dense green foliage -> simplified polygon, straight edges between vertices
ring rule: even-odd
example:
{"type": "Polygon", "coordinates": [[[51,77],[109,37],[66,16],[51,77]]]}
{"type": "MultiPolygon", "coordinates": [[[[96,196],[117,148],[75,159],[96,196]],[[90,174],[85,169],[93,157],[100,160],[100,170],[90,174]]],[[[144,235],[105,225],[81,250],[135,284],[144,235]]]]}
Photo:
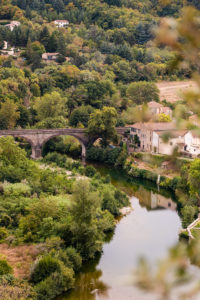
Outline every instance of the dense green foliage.
{"type": "MultiPolygon", "coordinates": [[[[29,160],[26,156],[25,151],[16,144],[13,138],[0,138],[1,175],[0,194],[0,242],[7,240],[14,246],[22,243],[42,245],[38,257],[34,263],[31,270],[30,282],[34,284],[38,299],[52,299],[61,293],[73,287],[75,274],[80,268],[83,262],[93,258],[100,252],[107,233],[114,230],[115,224],[114,217],[119,216],[121,207],[128,205],[129,201],[126,195],[115,188],[110,184],[108,178],[101,178],[94,168],[89,166],[84,168],[81,163],[68,158],[64,155],[56,153],[48,153],[43,162],[52,164],[51,168],[43,164],[39,164],[29,160]],[[76,181],[76,177],[85,176],[76,181]]],[[[12,270],[5,260],[0,261],[0,276],[9,274],[12,270]]]]}
{"type": "Polygon", "coordinates": [[[12,268],[8,263],[6,260],[2,259],[0,259],[0,276],[10,274],[12,273],[12,268]]]}
{"type": "Polygon", "coordinates": [[[183,78],[190,77],[190,71],[185,67],[177,71],[171,71],[171,62],[174,56],[167,48],[157,47],[152,43],[155,27],[160,23],[160,17],[167,16],[178,17],[183,5],[192,4],[198,7],[195,1],[186,1],[174,0],[166,4],[161,1],[137,0],[99,1],[81,0],[75,1],[59,0],[49,1],[10,0],[6,1],[2,0],[0,16],[0,49],[4,46],[3,41],[8,41],[8,50],[14,46],[16,51],[14,56],[5,56],[5,50],[0,57],[0,129],[9,129],[17,126],[26,127],[50,128],[71,126],[78,127],[87,127],[91,113],[106,106],[115,108],[119,124],[124,124],[123,113],[134,106],[152,100],[159,101],[158,92],[153,82],[158,80],[183,78]],[[59,29],[53,22],[57,19],[69,20],[69,25],[59,29]],[[57,59],[48,61],[44,60],[41,55],[45,53],[58,53],[57,59]],[[14,27],[12,31],[5,25],[13,20],[18,20],[20,25],[14,27]]]}

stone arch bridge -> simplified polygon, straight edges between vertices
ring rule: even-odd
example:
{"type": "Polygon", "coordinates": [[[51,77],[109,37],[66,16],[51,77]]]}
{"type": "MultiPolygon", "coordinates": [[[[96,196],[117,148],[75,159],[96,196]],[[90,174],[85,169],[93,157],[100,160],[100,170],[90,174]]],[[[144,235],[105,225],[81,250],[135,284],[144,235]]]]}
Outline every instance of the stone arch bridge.
{"type": "MultiPolygon", "coordinates": [[[[64,129],[31,129],[9,130],[0,130],[0,137],[12,136],[15,137],[22,138],[28,142],[31,146],[32,150],[32,155],[30,156],[34,159],[38,159],[41,158],[42,154],[42,148],[46,142],[52,138],[63,135],[67,135],[72,136],[79,140],[80,143],[82,148],[82,159],[85,160],[86,154],[86,147],[90,141],[85,133],[85,129],[70,128],[66,128],[64,129]]],[[[119,135],[124,135],[128,128],[124,127],[117,127],[116,130],[119,135]]]]}

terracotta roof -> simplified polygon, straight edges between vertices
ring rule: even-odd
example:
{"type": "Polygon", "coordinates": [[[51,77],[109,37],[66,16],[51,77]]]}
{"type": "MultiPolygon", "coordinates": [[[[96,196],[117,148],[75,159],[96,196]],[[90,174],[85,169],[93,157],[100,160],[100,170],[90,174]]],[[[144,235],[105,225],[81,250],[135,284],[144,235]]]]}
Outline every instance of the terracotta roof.
{"type": "MultiPolygon", "coordinates": [[[[183,137],[187,132],[187,130],[175,130],[171,129],[169,133],[170,133],[170,137],[172,138],[176,138],[180,136],[183,137]]],[[[163,131],[156,131],[156,135],[157,133],[160,137],[161,136],[163,135],[163,131]]]]}
{"type": "Polygon", "coordinates": [[[148,129],[154,131],[166,131],[176,129],[176,124],[173,122],[157,122],[159,123],[152,122],[140,123],[142,122],[138,123],[136,123],[132,125],[127,126],[129,127],[138,129],[142,129],[143,128],[148,129]]]}

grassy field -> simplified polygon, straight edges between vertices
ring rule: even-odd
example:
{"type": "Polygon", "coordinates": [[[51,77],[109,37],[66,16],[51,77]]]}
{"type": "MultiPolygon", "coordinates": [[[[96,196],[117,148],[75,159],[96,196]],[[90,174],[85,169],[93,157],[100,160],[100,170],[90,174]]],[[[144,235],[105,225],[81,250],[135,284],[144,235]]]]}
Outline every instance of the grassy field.
{"type": "Polygon", "coordinates": [[[187,91],[191,89],[194,89],[196,85],[195,82],[191,81],[170,81],[172,82],[162,81],[164,82],[157,83],[157,86],[160,91],[160,100],[162,101],[166,99],[168,102],[172,102],[172,103],[182,99],[182,94],[187,91]]]}

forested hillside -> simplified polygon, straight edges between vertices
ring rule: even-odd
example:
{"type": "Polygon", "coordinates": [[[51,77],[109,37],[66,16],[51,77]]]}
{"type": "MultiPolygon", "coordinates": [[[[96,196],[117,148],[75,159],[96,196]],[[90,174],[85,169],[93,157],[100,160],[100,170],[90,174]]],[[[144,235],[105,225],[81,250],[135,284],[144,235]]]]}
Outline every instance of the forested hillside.
{"type": "Polygon", "coordinates": [[[180,17],[182,6],[190,4],[199,7],[198,1],[187,1],[175,0],[171,1],[127,0],[88,1],[40,0],[6,0],[2,0],[0,14],[0,45],[1,49],[0,66],[0,129],[35,126],[41,128],[74,126],[87,127],[89,116],[94,109],[101,109],[105,106],[114,107],[118,115],[118,125],[123,125],[127,120],[123,113],[138,104],[153,100],[158,101],[158,91],[154,83],[147,83],[163,80],[175,80],[190,78],[190,70],[185,66],[178,71],[172,71],[171,66],[174,55],[167,47],[157,47],[153,41],[156,28],[159,24],[162,16],[180,17]],[[67,20],[69,24],[60,28],[53,22],[57,20],[67,20]],[[45,53],[56,53],[55,58],[44,58],[45,53]],[[13,20],[20,22],[17,26],[14,25],[12,29],[8,26],[13,20]],[[141,96],[139,102],[134,96],[139,93],[141,96]]]}

